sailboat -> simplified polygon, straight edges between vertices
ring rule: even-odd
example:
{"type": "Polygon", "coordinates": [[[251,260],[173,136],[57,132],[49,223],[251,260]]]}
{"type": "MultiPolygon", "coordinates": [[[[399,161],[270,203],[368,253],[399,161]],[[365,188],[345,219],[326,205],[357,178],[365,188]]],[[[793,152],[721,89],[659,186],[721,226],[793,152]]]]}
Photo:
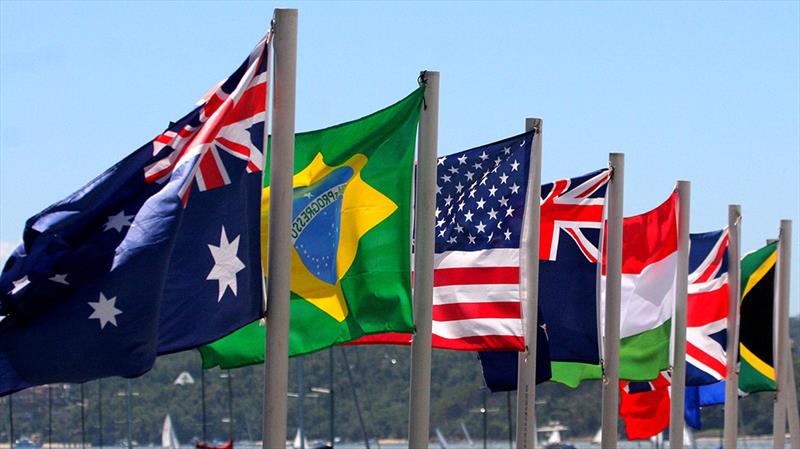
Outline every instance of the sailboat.
{"type": "Polygon", "coordinates": [[[601,444],[602,442],[602,427],[601,427],[592,438],[592,443],[595,444],[601,444]]]}
{"type": "Polygon", "coordinates": [[[169,414],[167,414],[164,421],[162,428],[162,449],[179,449],[180,445],[176,436],[172,423],[171,418],[169,414]]]}
{"type": "Polygon", "coordinates": [[[300,447],[309,448],[309,443],[307,439],[303,436],[301,436],[301,432],[299,428],[298,428],[292,445],[293,449],[300,449],[302,448],[300,447]]]}
{"type": "Polygon", "coordinates": [[[438,427],[435,430],[437,441],[441,449],[449,449],[449,446],[444,436],[438,427]]]}

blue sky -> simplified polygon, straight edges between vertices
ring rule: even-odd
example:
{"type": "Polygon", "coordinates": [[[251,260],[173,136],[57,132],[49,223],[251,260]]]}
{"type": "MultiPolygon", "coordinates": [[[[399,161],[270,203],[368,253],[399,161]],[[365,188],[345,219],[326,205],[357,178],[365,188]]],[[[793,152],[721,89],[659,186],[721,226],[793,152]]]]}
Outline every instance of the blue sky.
{"type": "Polygon", "coordinates": [[[25,219],[73,191],[156,135],[172,120],[183,116],[203,93],[234,70],[266,30],[275,6],[300,8],[297,116],[297,130],[310,130],[361,116],[391,103],[414,89],[419,69],[441,70],[440,154],[451,153],[521,132],[526,115],[544,118],[543,180],[579,175],[606,165],[608,152],[626,152],[625,214],[631,215],[650,209],[666,198],[678,178],[692,181],[692,232],[714,230],[726,225],[728,203],[741,203],[744,212],[742,250],[754,249],[776,234],[780,218],[794,219],[792,314],[800,313],[800,101],[800,7],[797,2],[481,3],[458,2],[420,3],[292,3],[182,3],[0,2],[0,254],[19,242],[25,219]]]}

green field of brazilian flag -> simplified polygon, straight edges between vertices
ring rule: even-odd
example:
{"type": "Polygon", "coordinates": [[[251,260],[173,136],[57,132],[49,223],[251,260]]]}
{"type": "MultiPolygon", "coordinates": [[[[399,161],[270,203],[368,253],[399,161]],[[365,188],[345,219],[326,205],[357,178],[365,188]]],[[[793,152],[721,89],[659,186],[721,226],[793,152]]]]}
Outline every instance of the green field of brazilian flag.
{"type": "MultiPolygon", "coordinates": [[[[305,354],[374,333],[412,331],[410,247],[411,197],[415,141],[424,89],[420,87],[398,103],[360,119],[321,130],[297,134],[293,184],[294,192],[291,237],[293,244],[291,262],[291,312],[289,350],[290,356],[305,354]]],[[[204,369],[216,366],[231,368],[262,362],[264,358],[265,327],[262,320],[253,323],[222,339],[200,348],[204,369]]],[[[269,207],[269,176],[265,175],[262,203],[262,256],[266,260],[269,207]]]]}

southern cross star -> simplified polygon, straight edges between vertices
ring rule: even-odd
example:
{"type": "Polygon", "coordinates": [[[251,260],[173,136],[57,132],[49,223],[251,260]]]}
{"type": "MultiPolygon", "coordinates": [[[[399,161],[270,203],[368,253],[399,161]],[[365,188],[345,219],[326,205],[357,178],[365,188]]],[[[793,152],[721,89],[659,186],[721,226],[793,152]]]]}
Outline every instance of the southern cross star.
{"type": "Polygon", "coordinates": [[[12,294],[12,295],[17,293],[23,289],[28,285],[30,284],[30,282],[27,276],[28,275],[26,275],[21,278],[17,280],[12,282],[13,286],[13,287],[10,293],[12,294]]]}
{"type": "Polygon", "coordinates": [[[127,226],[131,226],[131,220],[135,215],[126,215],[124,210],[115,215],[108,216],[108,222],[104,224],[104,231],[107,231],[111,229],[115,229],[116,231],[121,232],[123,228],[127,226]]]}
{"type": "Polygon", "coordinates": [[[237,256],[239,241],[239,236],[229,241],[223,225],[222,229],[219,246],[209,244],[208,247],[214,259],[214,265],[206,279],[209,280],[217,280],[219,283],[218,303],[221,299],[229,287],[235,296],[237,295],[237,273],[246,267],[237,256]]]}
{"type": "Polygon", "coordinates": [[[101,330],[104,329],[105,325],[110,323],[117,327],[116,316],[123,313],[123,312],[115,307],[116,296],[109,299],[105,297],[101,291],[98,302],[88,302],[88,305],[92,307],[94,310],[88,319],[98,319],[100,324],[101,330]]]}

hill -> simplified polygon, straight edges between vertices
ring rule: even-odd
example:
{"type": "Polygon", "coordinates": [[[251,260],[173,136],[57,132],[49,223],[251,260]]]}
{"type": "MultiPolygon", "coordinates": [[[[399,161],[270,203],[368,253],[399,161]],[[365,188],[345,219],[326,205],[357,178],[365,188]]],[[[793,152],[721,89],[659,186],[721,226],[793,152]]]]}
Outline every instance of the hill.
{"type": "MultiPolygon", "coordinates": [[[[348,360],[369,437],[404,437],[407,431],[410,349],[405,347],[374,346],[370,347],[338,347],[334,349],[335,433],[348,441],[362,438],[344,358],[348,360]]],[[[201,417],[200,356],[195,350],[159,358],[154,369],[142,377],[132,380],[133,438],[141,444],[159,442],[162,421],[167,413],[171,415],[179,440],[185,442],[202,434],[201,417]],[[196,383],[182,386],[173,383],[182,371],[190,372],[196,383]]],[[[433,351],[431,429],[438,428],[446,435],[455,438],[462,436],[460,425],[462,420],[475,438],[481,436],[482,374],[475,353],[433,351]]],[[[537,389],[537,415],[540,423],[558,419],[570,428],[567,437],[592,435],[600,427],[601,393],[599,382],[586,382],[575,390],[548,382],[537,389]]],[[[100,437],[99,420],[102,412],[102,437],[106,445],[126,439],[126,381],[118,377],[84,384],[86,433],[88,441],[97,444],[100,437]],[[102,389],[102,404],[98,403],[98,389],[102,389]]],[[[261,436],[263,366],[253,366],[232,371],[234,435],[237,440],[259,440],[261,436]]],[[[78,385],[59,384],[51,387],[53,402],[53,441],[80,442],[80,389],[78,385]]],[[[14,426],[15,435],[47,434],[48,387],[38,387],[13,395],[14,426]]],[[[208,434],[210,439],[225,439],[227,435],[227,380],[219,368],[205,372],[208,434]]],[[[772,393],[762,393],[743,398],[740,408],[742,414],[740,434],[770,434],[772,429],[772,393]]],[[[290,361],[290,390],[296,392],[298,368],[302,362],[306,387],[328,387],[330,352],[328,350],[290,361]]],[[[488,396],[488,432],[491,439],[508,439],[509,400],[514,418],[515,394],[498,393],[488,396]]],[[[312,394],[305,402],[305,424],[310,437],[327,438],[329,422],[329,396],[312,394]]],[[[722,427],[722,407],[712,407],[703,412],[704,424],[712,435],[722,427]]],[[[0,440],[8,441],[8,398],[3,398],[0,410],[0,440]]],[[[297,398],[289,398],[289,434],[293,436],[297,421],[297,398]]],[[[793,341],[800,341],[800,317],[794,317],[791,329],[793,341]]],[[[800,353],[795,346],[795,373],[800,380],[800,353]]]]}

